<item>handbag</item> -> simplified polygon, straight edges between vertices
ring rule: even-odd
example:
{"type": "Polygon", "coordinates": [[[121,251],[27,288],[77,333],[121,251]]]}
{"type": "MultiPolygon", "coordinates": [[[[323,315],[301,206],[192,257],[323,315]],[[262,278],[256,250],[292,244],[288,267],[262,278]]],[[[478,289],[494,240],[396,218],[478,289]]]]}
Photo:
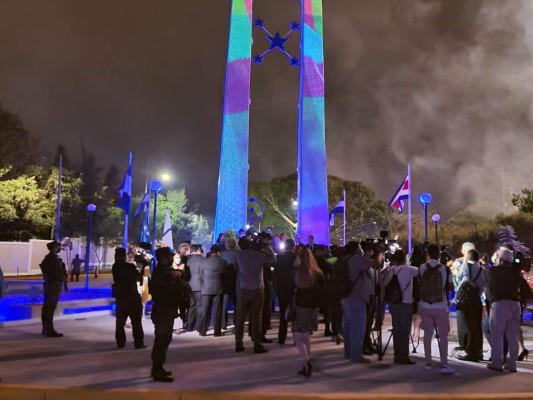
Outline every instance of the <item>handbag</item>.
{"type": "Polygon", "coordinates": [[[291,322],[295,321],[296,317],[296,303],[295,305],[296,290],[295,290],[291,300],[285,312],[285,319],[287,322],[291,322]]]}

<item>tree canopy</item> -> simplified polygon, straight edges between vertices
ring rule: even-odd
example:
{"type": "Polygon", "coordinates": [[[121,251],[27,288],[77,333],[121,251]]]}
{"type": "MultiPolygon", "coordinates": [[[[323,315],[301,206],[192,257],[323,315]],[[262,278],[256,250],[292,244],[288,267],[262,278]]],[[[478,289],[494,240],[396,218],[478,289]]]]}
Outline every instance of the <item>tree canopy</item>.
{"type": "MultiPolygon", "coordinates": [[[[341,198],[344,190],[346,191],[346,236],[347,240],[378,236],[381,230],[388,230],[394,223],[392,212],[384,201],[378,198],[375,192],[359,182],[346,180],[333,176],[328,176],[328,187],[329,209],[331,210],[341,198]]],[[[292,174],[282,178],[275,178],[267,182],[251,182],[249,186],[250,196],[258,199],[264,205],[264,215],[261,221],[262,227],[271,226],[276,233],[284,232],[292,236],[296,228],[296,207],[294,202],[297,198],[297,174],[292,174]]],[[[341,243],[342,233],[342,218],[337,216],[331,231],[332,243],[341,243]]]]}

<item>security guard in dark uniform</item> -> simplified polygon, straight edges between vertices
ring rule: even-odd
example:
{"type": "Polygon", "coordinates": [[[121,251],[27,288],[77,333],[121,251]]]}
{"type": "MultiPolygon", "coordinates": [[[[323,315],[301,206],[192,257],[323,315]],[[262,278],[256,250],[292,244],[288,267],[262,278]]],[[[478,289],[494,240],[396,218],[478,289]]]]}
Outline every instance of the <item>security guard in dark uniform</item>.
{"type": "Polygon", "coordinates": [[[44,281],[44,300],[41,317],[42,321],[42,335],[48,337],[61,337],[64,335],[55,331],[53,324],[54,313],[57,306],[65,278],[65,273],[64,264],[58,256],[61,249],[61,244],[54,241],[47,244],[47,247],[50,252],[45,257],[40,265],[44,281]]]}
{"type": "Polygon", "coordinates": [[[129,315],[131,322],[135,348],[140,349],[145,348],[144,339],[144,333],[142,325],[142,306],[141,297],[138,290],[138,285],[142,280],[143,274],[137,270],[136,265],[126,262],[126,250],[121,247],[115,249],[115,262],[112,267],[113,282],[113,295],[116,300],[116,323],[115,336],[118,348],[123,348],[126,342],[125,325],[126,321],[129,315]]]}
{"type": "Polygon", "coordinates": [[[180,280],[181,271],[172,269],[174,252],[169,247],[163,247],[156,250],[157,265],[153,272],[149,286],[150,292],[153,302],[151,314],[151,318],[154,325],[154,332],[155,338],[151,356],[152,360],[152,367],[151,374],[154,381],[167,382],[173,382],[172,372],[164,370],[163,365],[166,360],[166,354],[173,335],[173,330],[174,320],[178,315],[178,310],[182,288],[181,278],[180,280]]]}

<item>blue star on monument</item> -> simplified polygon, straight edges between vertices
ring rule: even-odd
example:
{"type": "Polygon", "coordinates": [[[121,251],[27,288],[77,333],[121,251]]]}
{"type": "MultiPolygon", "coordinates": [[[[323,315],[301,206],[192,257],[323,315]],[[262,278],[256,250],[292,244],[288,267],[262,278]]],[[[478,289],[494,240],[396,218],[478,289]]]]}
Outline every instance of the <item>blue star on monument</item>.
{"type": "Polygon", "coordinates": [[[300,24],[298,22],[294,21],[292,22],[289,23],[289,24],[291,28],[291,30],[294,30],[299,31],[300,29],[300,24]]]}
{"type": "Polygon", "coordinates": [[[259,18],[258,17],[255,21],[255,26],[258,27],[264,27],[264,23],[265,21],[259,18]]]}
{"type": "Polygon", "coordinates": [[[264,58],[264,56],[262,55],[256,55],[258,56],[254,56],[253,59],[255,64],[262,65],[262,61],[264,58]]]}
{"type": "Polygon", "coordinates": [[[294,57],[291,57],[289,58],[290,66],[295,67],[297,67],[299,64],[299,59],[298,59],[294,57]]]}
{"type": "Polygon", "coordinates": [[[278,30],[274,36],[268,36],[266,37],[269,42],[271,42],[270,50],[278,49],[285,54],[284,43],[288,41],[290,39],[282,38],[280,34],[278,30]]]}

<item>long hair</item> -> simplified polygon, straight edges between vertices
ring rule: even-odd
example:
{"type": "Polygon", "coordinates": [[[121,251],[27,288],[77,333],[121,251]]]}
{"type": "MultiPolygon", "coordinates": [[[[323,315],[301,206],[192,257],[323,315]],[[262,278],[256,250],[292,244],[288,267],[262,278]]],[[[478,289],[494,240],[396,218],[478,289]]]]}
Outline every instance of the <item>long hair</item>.
{"type": "Polygon", "coordinates": [[[322,276],[323,274],[322,270],[319,268],[317,263],[312,253],[308,248],[304,247],[300,247],[297,251],[297,255],[300,259],[300,264],[295,267],[295,282],[298,287],[302,289],[311,287],[314,282],[318,276],[322,276]]]}

